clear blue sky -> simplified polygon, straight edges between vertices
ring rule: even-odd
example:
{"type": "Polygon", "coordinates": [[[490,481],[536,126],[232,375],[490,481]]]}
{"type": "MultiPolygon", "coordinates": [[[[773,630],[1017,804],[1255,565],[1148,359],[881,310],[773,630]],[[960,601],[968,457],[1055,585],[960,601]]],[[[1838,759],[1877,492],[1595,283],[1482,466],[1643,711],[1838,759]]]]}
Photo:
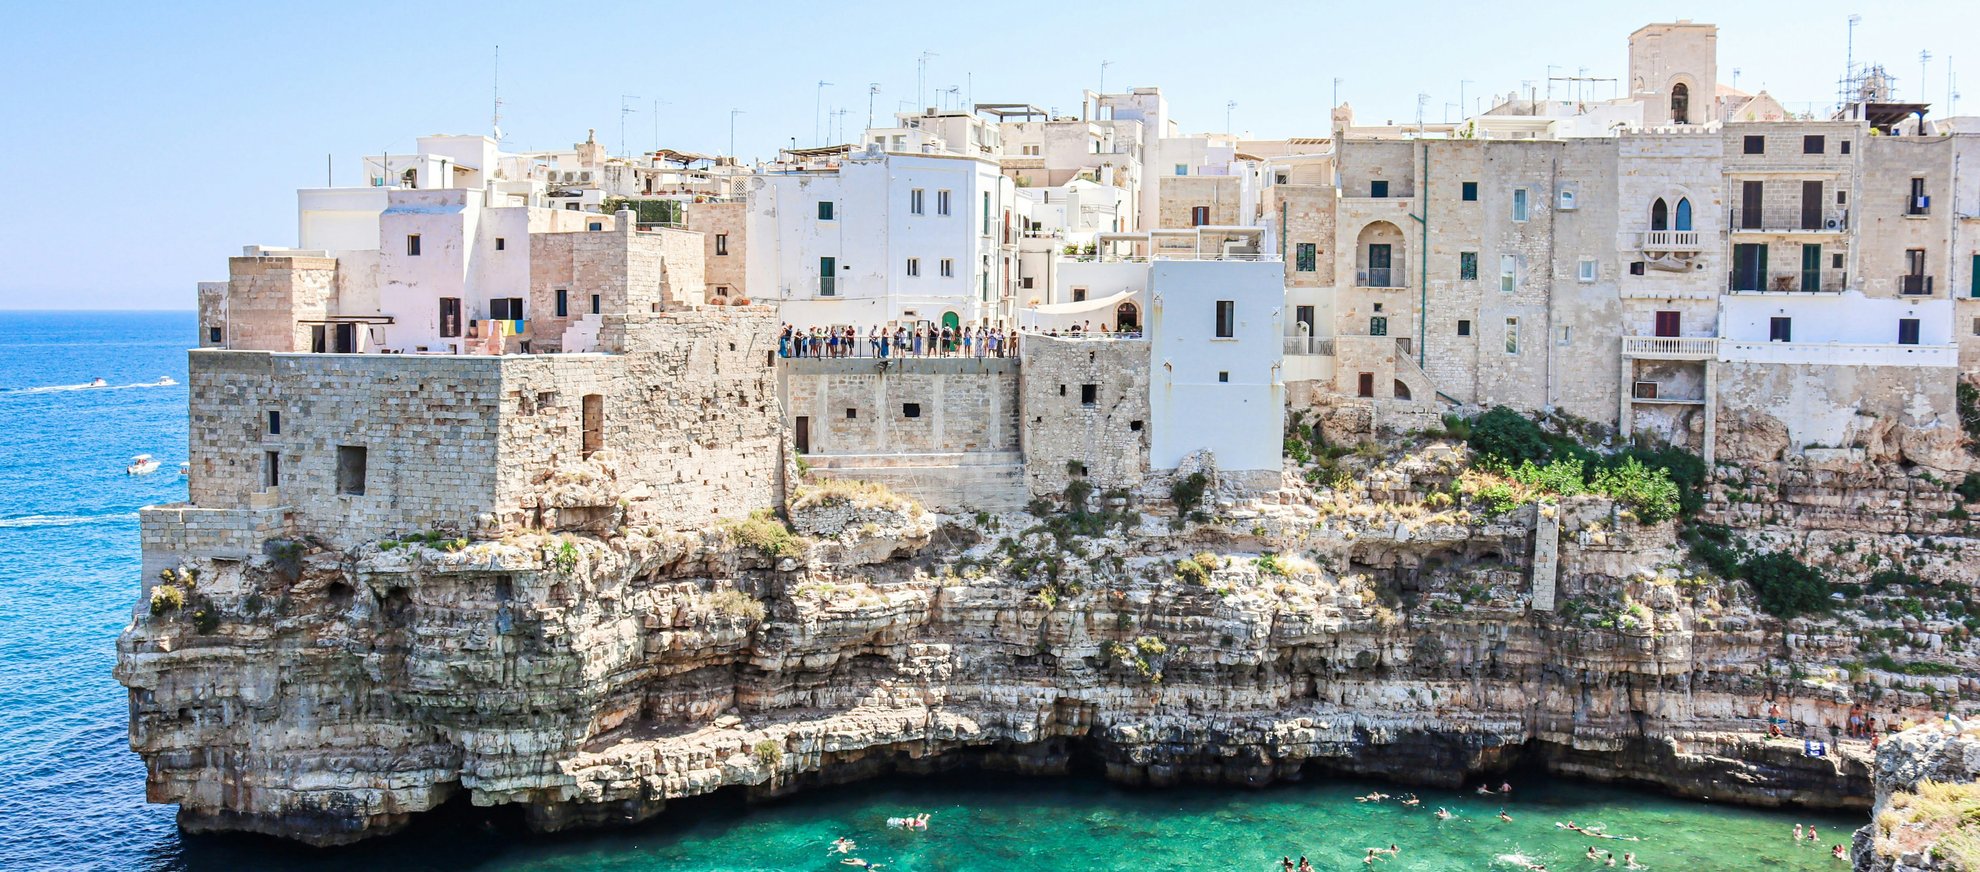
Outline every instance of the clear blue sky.
{"type": "Polygon", "coordinates": [[[1932,53],[1923,96],[1944,113],[1948,54],[1970,84],[1960,114],[1980,113],[1980,2],[1478,2],[1354,4],[1258,3],[993,3],[989,5],[760,3],[205,3],[15,3],[0,41],[0,136],[16,193],[0,217],[0,308],[191,308],[195,281],[225,278],[225,258],[247,243],[295,244],[294,188],[323,184],[329,154],[341,184],[356,181],[360,154],[410,150],[416,135],[488,131],[494,46],[500,43],[506,148],[566,147],[593,126],[610,149],[619,150],[621,94],[639,95],[625,124],[630,148],[655,145],[652,99],[659,98],[660,139],[670,148],[726,151],[730,108],[743,108],[735,133],[743,156],[770,156],[779,145],[813,140],[816,81],[827,80],[826,107],[845,107],[848,132],[865,124],[868,83],[880,83],[879,116],[915,100],[917,55],[929,50],[928,93],[960,85],[962,98],[1076,109],[1080,87],[1099,87],[1100,62],[1108,59],[1107,88],[1160,85],[1186,131],[1223,130],[1226,101],[1237,100],[1231,126],[1260,136],[1325,135],[1333,78],[1361,120],[1413,119],[1418,92],[1431,94],[1426,117],[1440,120],[1465,79],[1467,99],[1556,75],[1621,76],[1629,32],[1644,23],[1688,18],[1720,25],[1720,78],[1750,92],[1765,88],[1794,110],[1830,102],[1843,67],[1848,13],[1861,11],[1855,58],[1885,63],[1907,99],[1919,96],[1921,49],[1932,53]]]}

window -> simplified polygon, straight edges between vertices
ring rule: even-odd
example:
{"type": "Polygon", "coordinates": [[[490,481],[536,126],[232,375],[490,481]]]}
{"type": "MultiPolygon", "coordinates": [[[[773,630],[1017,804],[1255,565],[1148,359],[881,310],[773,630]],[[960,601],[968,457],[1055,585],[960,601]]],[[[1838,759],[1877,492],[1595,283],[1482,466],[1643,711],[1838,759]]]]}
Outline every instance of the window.
{"type": "Polygon", "coordinates": [[[1743,154],[1756,155],[1765,153],[1765,135],[1746,135],[1743,139],[1743,154]]]}
{"type": "Polygon", "coordinates": [[[1138,432],[1142,430],[1144,426],[1144,422],[1140,420],[1132,420],[1129,426],[1131,431],[1138,432]]]}
{"type": "Polygon", "coordinates": [[[817,205],[817,216],[818,220],[834,220],[834,203],[831,201],[820,201],[817,205]]]}
{"type": "Polygon", "coordinates": [[[1218,379],[1219,383],[1229,383],[1229,371],[1220,371],[1218,374],[1218,379]]]}
{"type": "Polygon", "coordinates": [[[1791,317],[1775,316],[1770,319],[1770,325],[1769,342],[1792,342],[1791,317]]]}
{"type": "Polygon", "coordinates": [[[573,202],[564,204],[564,209],[567,211],[580,211],[580,204],[573,202]]]}
{"type": "Polygon", "coordinates": [[[1307,243],[1303,242],[1295,244],[1296,252],[1296,272],[1314,272],[1317,268],[1317,247],[1315,243],[1307,243]]]}
{"type": "Polygon", "coordinates": [[[937,213],[943,216],[947,216],[951,214],[951,192],[947,190],[939,190],[937,193],[937,213]]]}
{"type": "Polygon", "coordinates": [[[1289,174],[1281,172],[1281,173],[1274,173],[1274,185],[1284,185],[1289,184],[1289,174]]]}
{"type": "Polygon", "coordinates": [[[267,424],[266,429],[266,435],[279,435],[281,432],[281,414],[279,411],[271,410],[266,413],[267,424]]]}
{"type": "Polygon", "coordinates": [[[1081,402],[1083,405],[1092,406],[1097,404],[1097,384],[1082,384],[1081,389],[1081,402]]]}
{"type": "Polygon", "coordinates": [[[555,313],[557,317],[568,317],[568,291],[564,289],[557,289],[555,292],[555,313]]]}
{"type": "Polygon", "coordinates": [[[495,240],[495,250],[500,251],[506,250],[506,239],[498,236],[495,240]]]}
{"type": "Polygon", "coordinates": [[[1972,333],[1976,336],[1980,336],[1980,317],[1973,318],[1972,327],[1972,333]]]}
{"type": "Polygon", "coordinates": [[[340,323],[335,325],[334,335],[335,353],[348,354],[357,353],[356,325],[351,323],[340,323]]]}
{"type": "Polygon", "coordinates": [[[1474,181],[1461,182],[1461,200],[1469,202],[1478,200],[1478,182],[1474,181]]]}
{"type": "Polygon", "coordinates": [[[1478,253],[1471,251],[1460,251],[1459,256],[1459,279],[1465,281],[1473,281],[1477,280],[1478,260],[1478,253]]]}
{"type": "Polygon", "coordinates": [[[590,231],[602,231],[603,227],[603,222],[589,222],[587,229],[590,231]]]}
{"type": "Polygon", "coordinates": [[[728,234],[724,233],[715,235],[715,254],[718,256],[728,256],[728,234]]]}
{"type": "Polygon", "coordinates": [[[1357,385],[1357,397],[1374,397],[1374,374],[1370,372],[1363,372],[1358,374],[1357,385]]]}
{"type": "Polygon", "coordinates": [[[347,495],[365,495],[367,449],[359,446],[337,446],[336,479],[337,493],[347,495]]]}
{"type": "Polygon", "coordinates": [[[824,296],[835,296],[836,272],[836,257],[820,257],[820,284],[819,295],[824,296]]]}
{"type": "Polygon", "coordinates": [[[1825,153],[1825,137],[1822,135],[1803,135],[1803,154],[1821,154],[1825,153]]]}
{"type": "Polygon", "coordinates": [[[1515,291],[1517,282],[1518,259],[1516,255],[1507,254],[1501,256],[1500,269],[1500,288],[1502,292],[1511,293],[1515,291]]]}
{"type": "Polygon", "coordinates": [[[924,213],[924,190],[917,188],[910,191],[910,197],[909,210],[911,214],[919,215],[924,213]]]}
{"type": "Polygon", "coordinates": [[[1578,271],[1577,275],[1578,281],[1585,283],[1594,282],[1597,277],[1597,262],[1592,259],[1580,259],[1578,263],[1578,271]]]}
{"type": "Polygon", "coordinates": [[[1461,337],[1467,337],[1471,335],[1472,322],[1467,319],[1460,319],[1457,322],[1456,334],[1461,337]]]}
{"type": "Polygon", "coordinates": [[[949,258],[942,258],[939,264],[941,276],[946,278],[953,277],[954,273],[953,268],[953,260],[949,258]]]}
{"type": "Polygon", "coordinates": [[[208,341],[211,343],[220,343],[223,339],[223,332],[221,327],[216,326],[212,326],[207,329],[208,335],[208,341]]]}
{"type": "Polygon", "coordinates": [[[1848,140],[1844,140],[1839,143],[1839,150],[1840,154],[1845,155],[1851,154],[1851,149],[1852,143],[1848,140]]]}
{"type": "Polygon", "coordinates": [[[990,193],[986,192],[982,194],[982,235],[987,236],[991,235],[992,231],[991,211],[991,198],[990,193]]]}
{"type": "Polygon", "coordinates": [[[419,234],[411,234],[406,237],[406,254],[409,256],[419,256],[421,253],[421,238],[419,234]]]}
{"type": "Polygon", "coordinates": [[[1187,164],[1176,164],[1174,167],[1174,175],[1179,176],[1187,176],[1187,164]]]}
{"type": "Polygon", "coordinates": [[[1512,214],[1512,221],[1528,221],[1528,191],[1523,188],[1517,188],[1513,191],[1512,214]]]}
{"type": "Polygon", "coordinates": [[[1191,226],[1204,226],[1209,224],[1209,206],[1198,205],[1191,208],[1191,226]]]}
{"type": "Polygon", "coordinates": [[[1840,253],[1833,253],[1831,256],[1831,268],[1836,269],[1843,269],[1843,255],[1840,253]]]}
{"type": "Polygon", "coordinates": [[[1033,289],[1035,280],[1034,277],[1026,276],[1021,279],[1021,289],[1033,289]]]}
{"type": "Polygon", "coordinates": [[[1680,336],[1681,313],[1672,309],[1654,312],[1654,336],[1668,338],[1680,336]]]}
{"type": "Polygon", "coordinates": [[[1505,317],[1505,351],[1509,354],[1519,354],[1519,319],[1515,317],[1505,317]]]}
{"type": "MultiPolygon", "coordinates": [[[[593,293],[590,297],[590,314],[601,314],[601,295],[593,293]]],[[[719,289],[723,292],[722,295],[726,296],[726,289],[719,289]]]]}
{"type": "MultiPolygon", "coordinates": [[[[1980,298],[1980,254],[1974,254],[1972,258],[1972,264],[1970,272],[1970,297],[1980,298]]],[[[217,334],[213,341],[218,341],[217,334]]],[[[1836,255],[1839,260],[1840,255],[1836,255]]]]}
{"type": "Polygon", "coordinates": [[[1087,296],[1087,289],[1083,287],[1074,287],[1072,290],[1072,302],[1082,302],[1086,300],[1087,296]]]}
{"type": "Polygon", "coordinates": [[[459,337],[461,333],[461,302],[460,298],[444,297],[439,299],[439,335],[444,338],[459,337]]]}
{"type": "Polygon", "coordinates": [[[1634,261],[1630,263],[1629,272],[1631,275],[1640,276],[1646,275],[1646,267],[1647,265],[1645,261],[1634,261]]]}
{"type": "Polygon", "coordinates": [[[849,407],[844,410],[844,417],[848,420],[853,420],[857,419],[857,409],[849,407]]]}
{"type": "Polygon", "coordinates": [[[1919,319],[1913,318],[1901,318],[1898,323],[1898,345],[1919,345],[1919,319]]]}
{"type": "Polygon", "coordinates": [[[1385,180],[1372,180],[1370,183],[1370,196],[1376,198],[1386,198],[1389,194],[1389,183],[1385,180]]]}
{"type": "Polygon", "coordinates": [[[1369,320],[1369,335],[1379,337],[1388,335],[1388,318],[1385,316],[1372,316],[1369,320]]]}
{"type": "Polygon", "coordinates": [[[1234,315],[1234,301],[1217,301],[1215,305],[1215,337],[1220,338],[1233,338],[1235,334],[1234,315]]]}
{"type": "Polygon", "coordinates": [[[921,406],[917,403],[904,403],[902,407],[902,413],[905,418],[919,418],[921,413],[921,406]]]}
{"type": "Polygon", "coordinates": [[[603,447],[603,396],[598,394],[588,394],[581,397],[581,457],[588,458],[603,447]]]}
{"type": "Polygon", "coordinates": [[[1692,210],[1688,198],[1680,198],[1677,205],[1674,229],[1680,231],[1693,231],[1692,210]]]}
{"type": "Polygon", "coordinates": [[[1557,345],[1565,347],[1571,345],[1572,327],[1569,325],[1562,325],[1559,329],[1559,334],[1557,340],[1557,345]]]}
{"type": "Polygon", "coordinates": [[[906,274],[910,277],[918,277],[920,273],[919,270],[919,258],[908,258],[906,264],[906,274]]]}
{"type": "Polygon", "coordinates": [[[495,320],[524,320],[523,298],[495,298],[490,300],[491,318],[495,320]]]}
{"type": "Polygon", "coordinates": [[[1922,215],[1929,214],[1929,199],[1925,193],[1925,178],[1912,178],[1910,182],[1910,189],[1906,211],[1906,215],[1922,215]]]}
{"type": "Polygon", "coordinates": [[[265,451],[263,455],[262,485],[265,490],[280,487],[280,456],[278,451],[265,451]]]}
{"type": "Polygon", "coordinates": [[[1670,98],[1670,109],[1671,119],[1674,124],[1689,124],[1689,90],[1687,85],[1683,83],[1678,83],[1673,85],[1670,98]]]}

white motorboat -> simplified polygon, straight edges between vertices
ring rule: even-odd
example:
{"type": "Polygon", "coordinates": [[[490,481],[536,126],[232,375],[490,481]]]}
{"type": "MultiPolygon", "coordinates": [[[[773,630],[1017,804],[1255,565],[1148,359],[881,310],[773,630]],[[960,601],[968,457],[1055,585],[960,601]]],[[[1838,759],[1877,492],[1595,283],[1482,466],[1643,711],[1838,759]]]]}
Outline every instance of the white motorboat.
{"type": "Polygon", "coordinates": [[[159,386],[171,386],[179,384],[169,376],[161,376],[152,384],[159,386]]]}
{"type": "Polygon", "coordinates": [[[132,458],[132,463],[126,468],[127,475],[143,475],[155,472],[160,468],[160,463],[148,454],[140,454],[132,458]]]}
{"type": "Polygon", "coordinates": [[[94,379],[85,386],[87,387],[96,388],[107,387],[108,383],[106,379],[99,377],[94,379]]]}
{"type": "Polygon", "coordinates": [[[189,477],[190,461],[184,461],[179,464],[178,472],[181,477],[189,477]]]}

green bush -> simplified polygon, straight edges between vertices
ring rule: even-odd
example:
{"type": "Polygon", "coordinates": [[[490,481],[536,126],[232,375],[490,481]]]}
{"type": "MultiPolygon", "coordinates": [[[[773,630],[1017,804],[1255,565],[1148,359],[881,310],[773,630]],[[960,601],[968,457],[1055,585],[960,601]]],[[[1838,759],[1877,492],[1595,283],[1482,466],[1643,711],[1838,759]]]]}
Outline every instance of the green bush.
{"type": "Polygon", "coordinates": [[[1508,473],[1512,479],[1529,488],[1553,493],[1564,497],[1577,495],[1586,491],[1583,463],[1578,459],[1554,460],[1544,466],[1536,465],[1532,460],[1524,461],[1508,473]]]}
{"type": "Polygon", "coordinates": [[[1653,448],[1641,445],[1633,445],[1607,459],[1605,465],[1613,467],[1632,460],[1651,470],[1662,470],[1677,489],[1678,511],[1685,516],[1695,515],[1704,505],[1707,469],[1701,458],[1681,448],[1668,445],[1653,448]]]}
{"type": "Polygon", "coordinates": [[[1963,380],[1958,383],[1956,390],[1956,399],[1957,409],[1962,428],[1968,440],[1968,450],[1980,455],[1980,389],[1963,380]]]}
{"type": "Polygon", "coordinates": [[[1828,602],[1829,585],[1820,570],[1803,562],[1788,552],[1775,552],[1752,557],[1741,563],[1740,574],[1755,589],[1762,611],[1784,619],[1826,609],[1828,602]]]}
{"type": "Polygon", "coordinates": [[[1171,487],[1171,498],[1175,505],[1179,515],[1186,515],[1198,505],[1207,487],[1208,481],[1207,476],[1200,471],[1175,480],[1171,487]]]}
{"type": "Polygon", "coordinates": [[[150,598],[150,610],[153,615],[158,615],[181,608],[185,602],[183,590],[174,584],[162,584],[153,588],[150,598]]]}
{"type": "Polygon", "coordinates": [[[1549,458],[1551,453],[1548,443],[1538,425],[1523,415],[1506,406],[1497,406],[1470,422],[1469,445],[1489,462],[1511,468],[1527,461],[1544,464],[1549,458]]]}
{"type": "Polygon", "coordinates": [[[1503,482],[1494,482],[1479,489],[1476,496],[1484,504],[1488,514],[1498,515],[1511,511],[1524,504],[1519,491],[1511,485],[1503,482]]]}
{"type": "Polygon", "coordinates": [[[732,543],[739,546],[752,548],[770,558],[798,557],[804,553],[804,542],[768,509],[758,509],[746,519],[732,522],[726,530],[732,543]]]}
{"type": "Polygon", "coordinates": [[[780,765],[783,758],[783,748],[781,743],[770,739],[766,739],[756,742],[752,749],[753,756],[766,767],[775,768],[780,765]]]}
{"type": "Polygon", "coordinates": [[[1980,473],[1969,472],[1964,477],[1959,485],[1953,491],[1959,495],[1963,502],[1973,502],[1980,501],[1980,473]]]}
{"type": "Polygon", "coordinates": [[[763,603],[740,591],[731,589],[717,592],[709,598],[709,605],[713,611],[728,618],[750,622],[761,622],[766,615],[766,609],[763,603]]]}
{"type": "Polygon", "coordinates": [[[1209,570],[1192,558],[1184,558],[1177,563],[1176,570],[1176,575],[1178,579],[1186,583],[1197,585],[1206,585],[1209,579],[1209,570]]]}
{"type": "Polygon", "coordinates": [[[1630,506],[1641,521],[1648,523],[1657,523],[1675,516],[1680,508],[1680,490],[1664,469],[1648,469],[1633,457],[1625,457],[1621,464],[1598,471],[1593,484],[1595,490],[1630,506]]]}

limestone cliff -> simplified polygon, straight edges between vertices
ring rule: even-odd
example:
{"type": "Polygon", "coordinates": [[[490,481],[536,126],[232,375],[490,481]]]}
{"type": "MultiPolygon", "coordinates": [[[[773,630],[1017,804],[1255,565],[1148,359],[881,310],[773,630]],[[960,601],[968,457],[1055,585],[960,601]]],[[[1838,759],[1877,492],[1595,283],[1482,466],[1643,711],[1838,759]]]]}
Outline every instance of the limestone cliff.
{"type": "MultiPolygon", "coordinates": [[[[1878,708],[1923,716],[1934,699],[1969,695],[1970,674],[1915,678],[1858,666],[1867,616],[1784,623],[1756,612],[1743,585],[1708,577],[1686,562],[1673,524],[1643,525],[1605,499],[1578,497],[1493,516],[1423,497],[1461,462],[1462,449],[1434,440],[1317,491],[1289,473],[1286,488],[1264,502],[1233,499],[1208,469],[1201,503],[1176,506],[1165,482],[1137,492],[1067,493],[1067,504],[1023,513],[939,517],[875,492],[800,494],[788,508],[795,533],[768,517],[693,533],[617,527],[473,541],[430,536],[330,551],[305,540],[272,544],[261,558],[176,569],[196,603],[138,608],[120,643],[118,678],[131,689],[131,744],[146,759],[151,800],[177,803],[187,830],[248,830],[328,845],[381,834],[461,793],[478,805],[519,804],[539,829],[636,821],[661,812],[668,800],[733,787],[763,796],[881,773],[970,765],[1046,773],[1092,764],[1121,782],[1262,784],[1312,771],[1361,772],[1444,786],[1524,761],[1576,776],[1653,783],[1686,795],[1746,803],[1868,808],[1869,764],[1860,751],[1805,758],[1799,742],[1763,739],[1767,704],[1819,731],[1842,722],[1854,694],[1874,693],[1878,708]]],[[[1860,529],[1847,555],[1917,550],[1904,528],[1860,529]]],[[[1935,620],[1899,624],[1905,644],[1929,644],[1935,620]]],[[[1786,518],[1771,533],[1782,540],[1819,534],[1786,518]]]]}
{"type": "Polygon", "coordinates": [[[1871,822],[1857,831],[1852,845],[1855,868],[1861,872],[1929,872],[1933,870],[1971,870],[1980,859],[1980,774],[1980,730],[1950,721],[1928,724],[1893,736],[1877,753],[1874,772],[1875,798],[1871,822]]]}

